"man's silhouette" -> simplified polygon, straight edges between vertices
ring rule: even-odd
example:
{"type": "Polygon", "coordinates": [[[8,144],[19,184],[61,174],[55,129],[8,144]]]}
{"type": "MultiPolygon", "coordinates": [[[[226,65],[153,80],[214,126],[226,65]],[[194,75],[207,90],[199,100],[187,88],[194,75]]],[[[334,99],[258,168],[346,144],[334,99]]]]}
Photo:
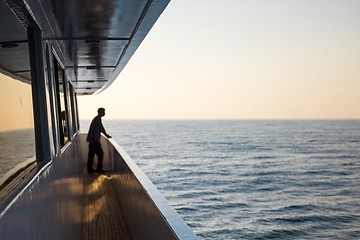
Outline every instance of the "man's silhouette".
{"type": "Polygon", "coordinates": [[[101,146],[100,139],[100,134],[103,133],[106,137],[111,138],[111,136],[107,134],[102,124],[101,117],[105,116],[105,109],[103,108],[99,108],[98,111],[98,115],[92,120],[87,137],[87,142],[89,142],[89,149],[88,156],[87,169],[89,173],[96,171],[92,168],[95,154],[97,155],[98,159],[97,167],[96,172],[100,173],[104,173],[103,166],[103,156],[104,154],[101,146]]]}

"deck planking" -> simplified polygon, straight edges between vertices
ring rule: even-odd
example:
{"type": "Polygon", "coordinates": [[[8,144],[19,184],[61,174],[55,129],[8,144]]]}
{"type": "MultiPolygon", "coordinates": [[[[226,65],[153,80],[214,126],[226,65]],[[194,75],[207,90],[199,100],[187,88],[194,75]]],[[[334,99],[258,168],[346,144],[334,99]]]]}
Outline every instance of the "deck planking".
{"type": "Polygon", "coordinates": [[[84,194],[83,223],[82,240],[121,240],[130,239],[130,237],[123,219],[122,212],[111,182],[111,177],[103,174],[94,173],[90,174],[84,174],[84,179],[85,185],[84,194]]]}

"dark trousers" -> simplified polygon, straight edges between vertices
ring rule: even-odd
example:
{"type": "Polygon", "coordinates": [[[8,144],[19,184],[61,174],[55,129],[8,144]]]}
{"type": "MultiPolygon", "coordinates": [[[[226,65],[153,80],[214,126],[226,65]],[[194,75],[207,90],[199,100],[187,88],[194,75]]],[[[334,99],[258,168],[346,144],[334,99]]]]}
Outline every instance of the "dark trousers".
{"type": "Polygon", "coordinates": [[[104,154],[100,142],[97,142],[93,143],[89,143],[88,161],[87,164],[88,170],[91,170],[93,165],[94,159],[95,153],[98,157],[97,170],[102,170],[103,168],[103,156],[104,154]]]}

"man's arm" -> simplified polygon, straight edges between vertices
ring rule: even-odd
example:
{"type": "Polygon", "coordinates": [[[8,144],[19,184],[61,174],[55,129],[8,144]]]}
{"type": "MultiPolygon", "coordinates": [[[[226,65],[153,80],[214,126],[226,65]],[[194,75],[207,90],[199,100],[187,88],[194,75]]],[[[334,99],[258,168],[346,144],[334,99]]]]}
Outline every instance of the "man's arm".
{"type": "Polygon", "coordinates": [[[108,134],[107,133],[105,129],[102,124],[101,122],[101,131],[107,138],[111,138],[112,137],[108,134]]]}

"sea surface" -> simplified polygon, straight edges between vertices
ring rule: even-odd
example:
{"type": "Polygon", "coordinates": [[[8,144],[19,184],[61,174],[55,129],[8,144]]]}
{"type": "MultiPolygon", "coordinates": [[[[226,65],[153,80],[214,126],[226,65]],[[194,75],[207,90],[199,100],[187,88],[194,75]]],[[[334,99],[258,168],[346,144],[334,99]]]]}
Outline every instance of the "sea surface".
{"type": "Polygon", "coordinates": [[[360,120],[307,120],[295,121],[291,120],[253,121],[111,121],[104,119],[103,122],[109,134],[113,136],[147,175],[193,230],[200,239],[360,239],[360,120]]]}
{"type": "Polygon", "coordinates": [[[18,165],[31,159],[35,160],[35,144],[34,129],[23,129],[19,130],[0,132],[0,185],[4,177],[14,168],[18,165]]]}
{"type": "MultiPolygon", "coordinates": [[[[290,120],[252,121],[116,121],[104,118],[103,123],[108,132],[123,147],[193,230],[199,239],[360,239],[360,120],[309,120],[296,121],[290,120]]],[[[0,177],[18,164],[35,156],[35,147],[33,129],[0,133],[0,177]]],[[[90,121],[81,121],[81,131],[86,132],[90,121]]]]}

